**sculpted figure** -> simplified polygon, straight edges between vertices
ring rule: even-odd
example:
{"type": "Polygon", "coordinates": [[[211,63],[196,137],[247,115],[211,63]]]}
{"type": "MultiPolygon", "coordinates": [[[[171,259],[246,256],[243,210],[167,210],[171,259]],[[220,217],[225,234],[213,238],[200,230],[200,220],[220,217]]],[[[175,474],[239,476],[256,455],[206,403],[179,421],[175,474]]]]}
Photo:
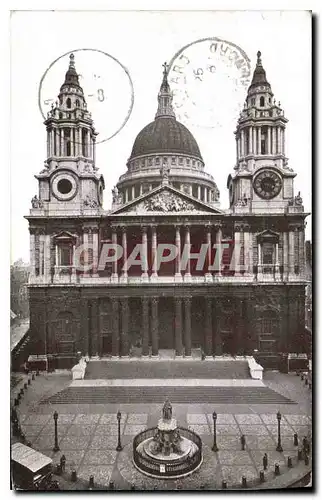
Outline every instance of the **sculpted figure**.
{"type": "Polygon", "coordinates": [[[167,399],[165,403],[164,404],[162,412],[163,418],[163,419],[167,420],[171,420],[172,418],[172,406],[168,399],[167,399]]]}

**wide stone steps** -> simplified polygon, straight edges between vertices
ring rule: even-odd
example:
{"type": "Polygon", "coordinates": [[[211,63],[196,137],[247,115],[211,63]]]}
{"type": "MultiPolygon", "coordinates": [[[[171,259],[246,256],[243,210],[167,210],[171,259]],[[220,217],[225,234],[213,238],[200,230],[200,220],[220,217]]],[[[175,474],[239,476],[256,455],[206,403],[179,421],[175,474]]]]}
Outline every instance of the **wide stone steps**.
{"type": "Polygon", "coordinates": [[[173,403],[191,404],[195,403],[218,404],[295,404],[294,402],[280,394],[267,387],[159,387],[103,387],[96,386],[92,387],[70,387],[54,395],[47,399],[42,400],[40,404],[125,404],[129,403],[133,404],[142,403],[162,404],[167,397],[173,403]]]}
{"type": "Polygon", "coordinates": [[[87,366],[85,375],[85,379],[121,379],[164,378],[164,379],[183,378],[199,378],[222,379],[246,379],[250,378],[249,370],[247,361],[240,360],[220,361],[211,360],[199,361],[198,360],[192,361],[183,360],[179,361],[172,360],[166,361],[153,361],[145,360],[139,361],[108,360],[104,361],[90,361],[87,366]]]}

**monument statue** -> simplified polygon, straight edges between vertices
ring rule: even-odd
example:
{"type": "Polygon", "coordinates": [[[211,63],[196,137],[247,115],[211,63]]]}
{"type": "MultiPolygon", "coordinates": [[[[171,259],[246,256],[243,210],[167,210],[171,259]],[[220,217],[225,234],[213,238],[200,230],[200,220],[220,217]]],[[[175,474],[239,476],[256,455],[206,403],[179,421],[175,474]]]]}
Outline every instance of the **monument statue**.
{"type": "Polygon", "coordinates": [[[164,420],[171,420],[172,418],[172,406],[168,399],[167,399],[164,404],[162,411],[162,415],[164,420]]]}

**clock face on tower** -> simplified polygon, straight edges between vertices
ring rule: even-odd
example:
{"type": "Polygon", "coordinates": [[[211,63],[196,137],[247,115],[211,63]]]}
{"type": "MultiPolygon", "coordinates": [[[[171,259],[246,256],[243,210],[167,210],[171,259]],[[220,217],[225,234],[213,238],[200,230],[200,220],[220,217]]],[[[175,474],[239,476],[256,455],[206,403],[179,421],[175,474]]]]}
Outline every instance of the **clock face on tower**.
{"type": "Polygon", "coordinates": [[[276,172],[269,170],[264,170],[256,176],[253,184],[255,192],[257,193],[257,195],[264,199],[271,199],[278,195],[281,190],[282,186],[282,181],[280,177],[276,172]]]}

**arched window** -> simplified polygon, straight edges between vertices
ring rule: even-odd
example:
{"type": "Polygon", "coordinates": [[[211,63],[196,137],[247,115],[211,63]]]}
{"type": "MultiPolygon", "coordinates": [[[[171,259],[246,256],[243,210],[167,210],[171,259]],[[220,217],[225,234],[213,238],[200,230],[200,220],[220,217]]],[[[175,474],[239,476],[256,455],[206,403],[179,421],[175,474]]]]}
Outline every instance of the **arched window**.
{"type": "Polygon", "coordinates": [[[78,107],[80,106],[80,103],[78,99],[76,99],[75,103],[77,108],[78,107]]]}
{"type": "Polygon", "coordinates": [[[261,98],[260,96],[260,107],[264,107],[265,103],[263,95],[261,98]]]}
{"type": "Polygon", "coordinates": [[[67,98],[66,103],[67,108],[70,109],[71,107],[71,99],[69,98],[67,98]]]}

